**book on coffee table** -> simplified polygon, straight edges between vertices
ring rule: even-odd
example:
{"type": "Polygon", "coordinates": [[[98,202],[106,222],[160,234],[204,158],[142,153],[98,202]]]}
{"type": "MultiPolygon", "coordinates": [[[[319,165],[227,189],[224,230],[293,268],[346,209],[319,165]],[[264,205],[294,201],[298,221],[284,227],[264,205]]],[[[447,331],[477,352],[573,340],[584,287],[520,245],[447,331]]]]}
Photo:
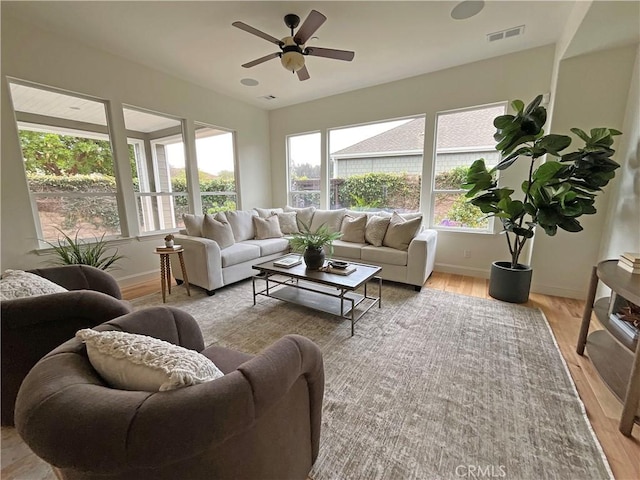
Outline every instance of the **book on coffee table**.
{"type": "Polygon", "coordinates": [[[298,265],[302,263],[301,257],[296,255],[289,255],[274,261],[273,264],[274,266],[284,268],[290,268],[294,266],[298,265]]]}
{"type": "Polygon", "coordinates": [[[349,265],[345,268],[337,268],[330,266],[328,266],[323,269],[326,273],[330,273],[339,275],[346,276],[352,273],[357,270],[357,266],[349,265]]]}

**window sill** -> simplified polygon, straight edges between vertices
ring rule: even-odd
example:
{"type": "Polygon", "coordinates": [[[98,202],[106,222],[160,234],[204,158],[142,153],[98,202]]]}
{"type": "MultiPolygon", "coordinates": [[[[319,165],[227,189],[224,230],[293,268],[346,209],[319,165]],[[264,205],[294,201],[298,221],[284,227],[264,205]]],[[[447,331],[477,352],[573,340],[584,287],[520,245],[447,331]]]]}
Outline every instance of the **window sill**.
{"type": "Polygon", "coordinates": [[[451,232],[471,234],[491,235],[495,235],[497,233],[490,230],[483,230],[467,228],[451,227],[435,226],[431,226],[430,229],[436,230],[440,232],[451,232]]]}

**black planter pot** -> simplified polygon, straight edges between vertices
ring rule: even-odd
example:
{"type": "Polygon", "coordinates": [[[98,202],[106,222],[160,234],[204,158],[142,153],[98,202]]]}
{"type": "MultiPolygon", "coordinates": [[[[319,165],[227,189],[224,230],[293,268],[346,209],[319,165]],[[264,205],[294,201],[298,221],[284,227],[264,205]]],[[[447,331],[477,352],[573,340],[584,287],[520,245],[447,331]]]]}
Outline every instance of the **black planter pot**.
{"type": "Polygon", "coordinates": [[[318,248],[318,249],[307,247],[304,252],[303,257],[308,270],[318,270],[324,265],[325,255],[323,248],[318,248]]]}
{"type": "Polygon", "coordinates": [[[528,301],[532,275],[532,268],[526,265],[518,264],[515,269],[511,268],[511,262],[502,261],[492,262],[489,286],[489,295],[496,299],[512,303],[524,303],[528,301]]]}

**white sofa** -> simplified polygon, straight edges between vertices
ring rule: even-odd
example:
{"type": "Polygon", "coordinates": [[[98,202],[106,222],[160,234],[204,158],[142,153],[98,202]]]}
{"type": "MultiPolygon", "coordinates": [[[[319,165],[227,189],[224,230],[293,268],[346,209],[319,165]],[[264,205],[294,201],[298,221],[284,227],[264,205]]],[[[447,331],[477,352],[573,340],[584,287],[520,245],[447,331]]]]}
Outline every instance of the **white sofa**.
{"type": "MultiPolygon", "coordinates": [[[[186,229],[175,235],[175,242],[184,248],[184,260],[190,284],[204,288],[210,296],[223,286],[251,277],[257,273],[251,266],[257,263],[268,261],[289,253],[288,233],[283,224],[284,235],[266,239],[264,232],[256,232],[256,222],[259,228],[265,223],[253,217],[264,219],[272,215],[283,214],[283,209],[256,209],[251,211],[239,211],[216,215],[215,219],[221,222],[227,222],[227,236],[223,238],[203,231],[204,216],[185,216],[186,229]],[[233,238],[228,238],[232,230],[233,238]]],[[[333,258],[382,266],[382,279],[412,285],[418,292],[433,271],[437,238],[437,231],[421,228],[409,242],[406,250],[384,246],[375,246],[367,242],[333,241],[333,258]]],[[[301,220],[314,231],[320,224],[325,224],[333,231],[340,231],[345,215],[353,217],[366,213],[337,210],[294,209],[286,206],[284,215],[296,212],[298,226],[302,228],[301,220]]],[[[173,274],[179,282],[183,281],[180,265],[177,258],[171,256],[173,274]]],[[[366,212],[367,218],[392,215],[384,212],[366,212]]],[[[415,218],[418,214],[408,214],[407,219],[415,218]]],[[[208,222],[214,217],[209,216],[208,222]]]]}

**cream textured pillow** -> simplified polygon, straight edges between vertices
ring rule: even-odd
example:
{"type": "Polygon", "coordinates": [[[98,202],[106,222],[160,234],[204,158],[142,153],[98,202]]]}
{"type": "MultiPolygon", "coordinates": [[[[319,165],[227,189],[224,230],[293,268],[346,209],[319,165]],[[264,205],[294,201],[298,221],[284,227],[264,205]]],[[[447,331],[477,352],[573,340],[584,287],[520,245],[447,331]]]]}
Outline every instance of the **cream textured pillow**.
{"type": "Polygon", "coordinates": [[[253,221],[253,217],[257,216],[257,212],[253,211],[226,211],[225,215],[228,222],[232,228],[234,236],[236,242],[240,242],[246,240],[254,239],[255,235],[255,229],[253,221]]]}
{"type": "Polygon", "coordinates": [[[202,383],[219,378],[224,375],[210,359],[200,353],[148,336],[116,331],[97,331],[90,329],[81,329],[75,336],[85,342],[89,359],[95,370],[113,387],[124,390],[157,391],[165,391],[202,383]]]}
{"type": "Polygon", "coordinates": [[[297,212],[297,221],[298,227],[302,232],[303,228],[303,224],[310,228],[315,211],[315,207],[296,208],[288,206],[284,206],[284,212],[297,212]]]}
{"type": "Polygon", "coordinates": [[[341,229],[342,236],[341,239],[343,241],[357,243],[365,243],[365,232],[367,221],[366,215],[361,215],[356,217],[346,214],[343,219],[341,229]]]}
{"type": "Polygon", "coordinates": [[[366,224],[365,231],[365,238],[366,242],[378,247],[382,246],[386,231],[388,227],[391,219],[379,216],[373,216],[368,219],[366,224]]]}
{"type": "Polygon", "coordinates": [[[185,227],[187,231],[187,235],[192,236],[203,237],[203,227],[204,215],[183,214],[183,220],[185,227]]]}
{"type": "Polygon", "coordinates": [[[278,217],[277,215],[273,215],[267,218],[254,217],[253,219],[255,227],[256,234],[255,238],[258,239],[279,238],[283,236],[283,234],[280,228],[278,217]]]}
{"type": "Polygon", "coordinates": [[[326,225],[330,233],[340,232],[342,222],[346,209],[339,209],[335,210],[316,210],[314,213],[310,228],[311,232],[316,232],[322,225],[326,225]]]}
{"type": "Polygon", "coordinates": [[[6,270],[3,274],[0,280],[0,300],[9,300],[19,298],[37,296],[49,294],[67,292],[68,290],[38,275],[20,270],[6,270]]]}
{"type": "Polygon", "coordinates": [[[217,242],[221,250],[231,246],[235,243],[233,231],[230,224],[223,220],[227,217],[221,216],[217,216],[215,217],[209,214],[205,214],[202,229],[202,236],[217,242]]]}
{"type": "Polygon", "coordinates": [[[282,213],[278,213],[277,215],[280,226],[281,231],[284,235],[291,234],[295,234],[300,233],[297,222],[297,212],[284,212],[282,213]]]}
{"type": "Polygon", "coordinates": [[[284,209],[280,208],[270,208],[272,209],[259,208],[255,207],[254,209],[257,213],[259,217],[263,218],[267,218],[275,214],[282,213],[284,209]]]}
{"type": "Polygon", "coordinates": [[[383,241],[383,245],[392,248],[400,250],[408,250],[408,246],[419,230],[421,226],[422,218],[418,217],[407,221],[394,211],[393,213],[383,241]]]}

